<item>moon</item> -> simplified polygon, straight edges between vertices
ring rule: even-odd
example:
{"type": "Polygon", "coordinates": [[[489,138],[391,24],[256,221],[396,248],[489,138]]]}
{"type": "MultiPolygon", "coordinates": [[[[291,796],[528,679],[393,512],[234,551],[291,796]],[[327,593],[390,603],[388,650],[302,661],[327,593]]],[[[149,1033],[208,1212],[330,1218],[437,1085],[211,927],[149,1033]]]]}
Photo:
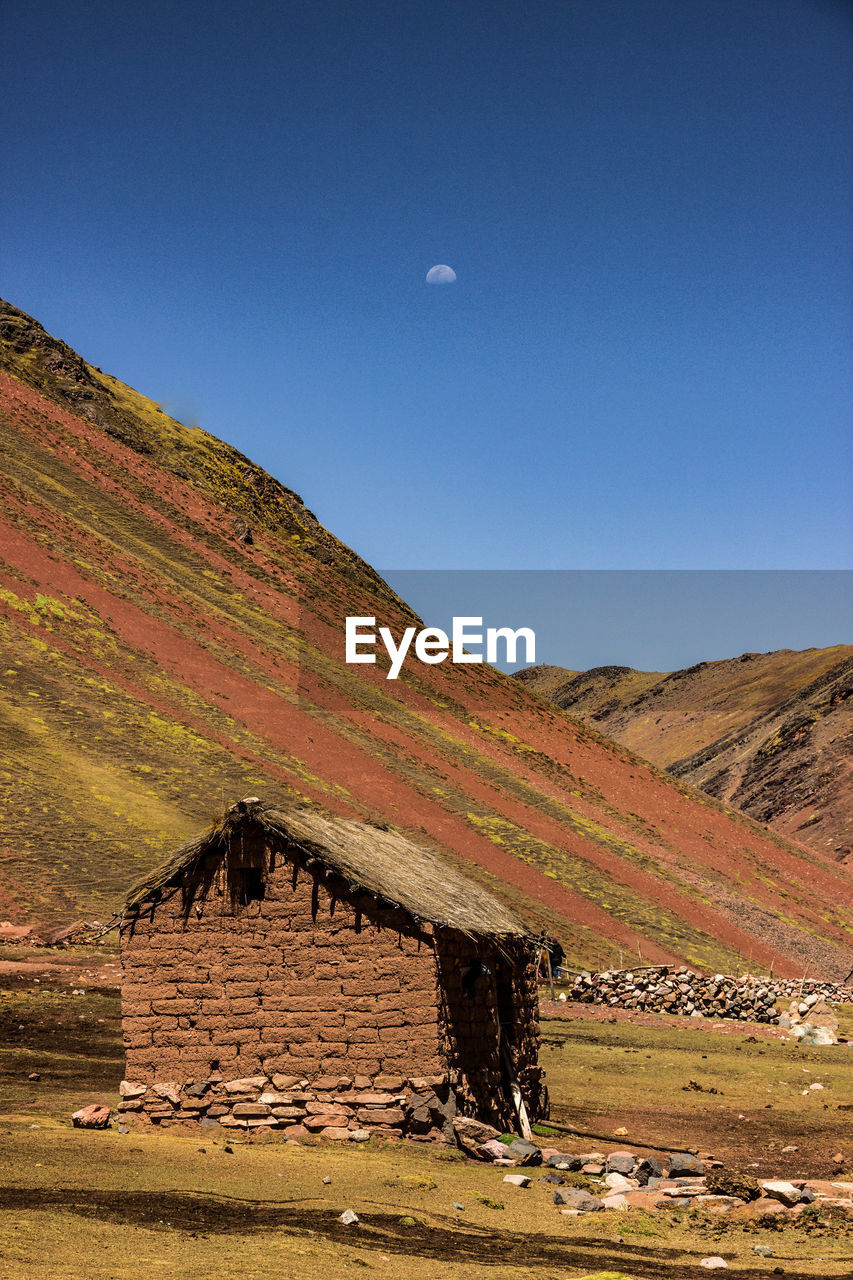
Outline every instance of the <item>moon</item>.
{"type": "Polygon", "coordinates": [[[451,284],[455,282],[457,278],[455,271],[449,266],[445,264],[439,264],[430,268],[426,275],[426,282],[429,284],[437,284],[442,285],[451,284]]]}

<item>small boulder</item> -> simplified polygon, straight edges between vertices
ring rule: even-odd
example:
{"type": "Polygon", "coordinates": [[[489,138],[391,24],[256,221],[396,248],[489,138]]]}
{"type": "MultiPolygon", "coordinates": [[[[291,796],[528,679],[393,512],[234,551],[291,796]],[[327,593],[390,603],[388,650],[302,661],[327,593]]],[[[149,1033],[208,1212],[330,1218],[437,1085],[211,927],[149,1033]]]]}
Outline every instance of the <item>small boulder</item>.
{"type": "Polygon", "coordinates": [[[580,1157],[566,1154],[557,1153],[548,1157],[545,1162],[546,1167],[569,1171],[579,1171],[582,1166],[583,1162],[580,1157]]]}
{"type": "Polygon", "coordinates": [[[504,1143],[497,1139],[491,1139],[478,1146],[477,1151],[485,1160],[495,1161],[505,1159],[508,1153],[508,1147],[504,1143]]]}
{"type": "Polygon", "coordinates": [[[636,1189],[637,1184],[635,1180],[627,1178],[622,1174],[614,1172],[606,1175],[604,1180],[606,1185],[614,1192],[624,1192],[628,1190],[636,1189]]]}
{"type": "Polygon", "coordinates": [[[90,1129],[104,1129],[109,1125],[110,1107],[93,1104],[80,1109],[72,1114],[72,1123],[74,1127],[90,1129]]]}
{"type": "Polygon", "coordinates": [[[522,1139],[517,1139],[507,1146],[506,1151],[508,1155],[517,1160],[520,1164],[528,1166],[539,1166],[542,1162],[542,1153],[540,1148],[534,1144],[522,1139]]]}
{"type": "Polygon", "coordinates": [[[567,1187],[556,1191],[553,1196],[555,1205],[567,1207],[582,1212],[591,1212],[603,1209],[603,1200],[579,1188],[567,1187]]]}
{"type": "Polygon", "coordinates": [[[453,1132],[460,1147],[472,1155],[479,1158],[478,1147],[484,1143],[500,1137],[499,1131],[491,1126],[470,1117],[455,1117],[452,1123],[453,1132]]]}
{"type": "Polygon", "coordinates": [[[508,1174],[503,1178],[503,1182],[521,1188],[528,1188],[531,1180],[529,1176],[521,1174],[508,1174]]]}
{"type": "Polygon", "coordinates": [[[780,1202],[784,1205],[791,1207],[799,1203],[803,1194],[800,1188],[794,1186],[791,1182],[779,1181],[762,1182],[762,1188],[765,1194],[771,1198],[780,1202]]]}
{"type": "Polygon", "coordinates": [[[629,1175],[633,1173],[634,1167],[637,1159],[633,1153],[624,1151],[617,1151],[612,1153],[607,1157],[606,1168],[608,1173],[615,1173],[623,1175],[629,1175]]]}
{"type": "Polygon", "coordinates": [[[728,1264],[724,1259],[718,1256],[710,1256],[700,1260],[699,1265],[706,1269],[729,1269],[728,1264]]]}
{"type": "Polygon", "coordinates": [[[338,1220],[345,1225],[350,1226],[358,1225],[359,1221],[358,1217],[353,1210],[346,1209],[340,1216],[338,1220]]]}
{"type": "Polygon", "coordinates": [[[655,1157],[647,1156],[641,1160],[634,1171],[633,1175],[641,1185],[648,1185],[651,1179],[660,1179],[663,1175],[663,1166],[655,1157]]]}

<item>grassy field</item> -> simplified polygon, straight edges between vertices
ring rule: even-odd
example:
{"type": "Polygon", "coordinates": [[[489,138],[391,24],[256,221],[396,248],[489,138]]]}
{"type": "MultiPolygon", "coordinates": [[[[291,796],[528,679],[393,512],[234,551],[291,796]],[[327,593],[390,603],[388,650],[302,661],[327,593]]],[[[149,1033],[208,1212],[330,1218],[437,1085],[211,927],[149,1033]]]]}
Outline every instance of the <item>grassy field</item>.
{"type": "MultiPolygon", "coordinates": [[[[73,1131],[69,1113],[89,1101],[118,1102],[116,1085],[122,1074],[117,993],[111,987],[79,986],[79,972],[71,965],[57,976],[6,975],[0,988],[0,1139],[5,1158],[0,1178],[0,1272],[5,1280],[28,1280],[34,1271],[53,1280],[122,1280],[140,1275],[224,1279],[378,1274],[401,1280],[446,1280],[487,1275],[505,1280],[612,1275],[648,1280],[703,1275],[697,1262],[711,1253],[727,1258],[732,1276],[771,1275],[830,1277],[853,1275],[853,1219],[812,1212],[780,1229],[777,1221],[719,1217],[696,1211],[605,1213],[574,1219],[561,1216],[537,1170],[527,1191],[503,1184],[503,1170],[469,1161],[459,1153],[398,1143],[284,1145],[279,1141],[240,1143],[212,1128],[193,1135],[73,1131]],[[347,1207],[359,1214],[360,1226],[348,1229],[337,1220],[347,1207]],[[758,1242],[772,1246],[772,1259],[754,1255],[758,1242]]],[[[543,1060],[549,1076],[554,1116],[603,1139],[563,1137],[558,1145],[567,1150],[607,1150],[644,1142],[708,1147],[734,1168],[757,1162],[756,1174],[839,1171],[831,1156],[842,1147],[848,1172],[853,1166],[845,1107],[853,1101],[847,1048],[799,1050],[785,1042],[712,1032],[578,1020],[545,1022],[543,1060]],[[825,1085],[804,1099],[801,1090],[814,1081],[825,1085]],[[796,1155],[781,1156],[782,1145],[799,1145],[796,1155]]],[[[97,956],[88,955],[84,967],[97,971],[97,956]]]]}

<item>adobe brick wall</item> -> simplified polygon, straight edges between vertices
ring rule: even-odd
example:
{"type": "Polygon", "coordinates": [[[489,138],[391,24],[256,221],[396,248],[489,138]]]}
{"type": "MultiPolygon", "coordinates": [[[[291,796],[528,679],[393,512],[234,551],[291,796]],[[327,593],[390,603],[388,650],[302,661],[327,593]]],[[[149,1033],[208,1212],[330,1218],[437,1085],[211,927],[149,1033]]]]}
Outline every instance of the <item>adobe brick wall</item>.
{"type": "Polygon", "coordinates": [[[180,894],[149,908],[122,932],[123,1024],[128,1079],[143,1082],[205,1078],[216,1071],[225,1079],[277,1073],[311,1080],[316,1076],[444,1076],[447,1067],[440,1027],[434,943],[429,926],[418,930],[404,913],[384,912],[377,923],[345,897],[336,897],[311,874],[280,863],[261,900],[232,908],[228,894],[216,887],[182,919],[180,894]]]}
{"type": "Polygon", "coordinates": [[[547,1102],[542,1089],[542,1074],[537,1062],[540,1039],[534,946],[522,939],[483,943],[455,931],[440,930],[436,942],[444,1030],[447,1041],[452,1080],[456,1085],[462,1110],[508,1131],[515,1127],[515,1114],[506,1090],[507,1066],[501,1055],[501,1029],[513,1076],[519,1084],[531,1121],[547,1115],[547,1102]],[[472,965],[480,964],[487,970],[472,982],[465,979],[472,965]]]}

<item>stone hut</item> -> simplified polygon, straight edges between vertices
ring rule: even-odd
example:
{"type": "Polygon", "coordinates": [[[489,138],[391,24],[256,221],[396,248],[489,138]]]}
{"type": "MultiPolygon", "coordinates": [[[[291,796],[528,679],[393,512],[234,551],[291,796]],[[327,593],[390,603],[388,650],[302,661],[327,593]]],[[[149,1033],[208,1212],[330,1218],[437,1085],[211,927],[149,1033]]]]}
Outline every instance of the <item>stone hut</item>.
{"type": "Polygon", "coordinates": [[[520,1099],[531,1121],[547,1114],[547,1096],[537,1062],[539,1033],[534,942],[518,919],[491,893],[462,875],[446,858],[389,830],[331,816],[312,808],[275,809],[249,797],[235,804],[213,828],[182,847],[170,862],[131,892],[120,920],[126,1077],[121,1086],[124,1116],[164,1126],[198,1120],[236,1129],[273,1129],[289,1135],[313,1132],[342,1138],[360,1130],[449,1139],[456,1115],[475,1117],[505,1130],[517,1130],[520,1099]]]}

